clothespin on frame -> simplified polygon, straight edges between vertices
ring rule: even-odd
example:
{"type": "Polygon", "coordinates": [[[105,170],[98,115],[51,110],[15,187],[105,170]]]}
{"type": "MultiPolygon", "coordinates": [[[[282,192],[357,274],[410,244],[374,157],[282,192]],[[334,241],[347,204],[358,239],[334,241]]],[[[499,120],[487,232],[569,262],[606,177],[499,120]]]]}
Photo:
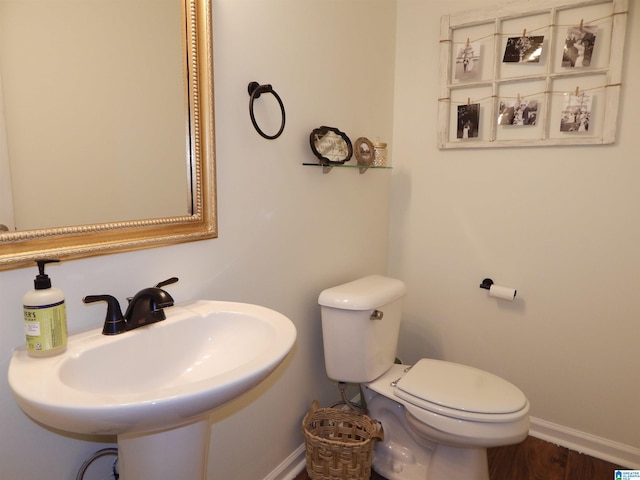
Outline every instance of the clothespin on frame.
{"type": "Polygon", "coordinates": [[[469,37],[467,37],[466,42],[466,47],[469,47],[470,43],[470,41],[469,37]]]}
{"type": "Polygon", "coordinates": [[[522,38],[525,38],[526,36],[526,31],[527,33],[526,27],[524,30],[523,28],[522,38]]]}
{"type": "Polygon", "coordinates": [[[579,26],[581,32],[583,29],[584,24],[584,20],[582,18],[580,21],[580,25],[579,26]]]}
{"type": "Polygon", "coordinates": [[[467,102],[467,106],[470,106],[471,102],[470,97],[468,97],[467,102]]]}
{"type": "Polygon", "coordinates": [[[579,95],[579,86],[577,86],[575,90],[575,96],[578,97],[579,95]]]}

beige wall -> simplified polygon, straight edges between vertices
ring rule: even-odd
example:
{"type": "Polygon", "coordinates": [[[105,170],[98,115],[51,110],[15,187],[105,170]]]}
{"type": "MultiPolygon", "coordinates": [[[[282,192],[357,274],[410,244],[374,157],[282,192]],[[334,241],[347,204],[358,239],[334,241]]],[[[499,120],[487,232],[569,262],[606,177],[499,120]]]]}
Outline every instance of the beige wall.
{"type": "Polygon", "coordinates": [[[439,22],[441,15],[473,8],[495,9],[496,1],[400,0],[398,6],[390,271],[407,282],[408,290],[400,354],[407,363],[426,356],[467,363],[500,374],[522,388],[531,401],[533,417],[632,447],[640,448],[637,410],[640,326],[640,233],[639,212],[640,202],[637,118],[640,102],[634,86],[640,74],[640,60],[635,47],[640,43],[640,12],[635,1],[630,1],[631,13],[627,32],[619,139],[613,146],[440,151],[436,148],[439,22]],[[485,276],[519,291],[514,304],[487,298],[487,292],[477,287],[485,276]]]}
{"type": "MultiPolygon", "coordinates": [[[[322,125],[337,126],[353,139],[362,135],[390,139],[392,132],[392,109],[395,3],[384,0],[214,0],[214,21],[219,239],[171,247],[65,262],[47,270],[55,286],[66,292],[69,329],[101,328],[105,310],[82,304],[81,299],[86,294],[111,293],[122,301],[139,289],[174,275],[181,280],[169,288],[176,301],[203,298],[251,302],[273,308],[292,318],[299,334],[294,352],[272,378],[255,391],[216,413],[212,433],[209,480],[257,480],[265,477],[302,444],[300,421],[314,398],[326,405],[339,399],[337,387],[325,378],[317,296],[322,289],[361,275],[386,271],[391,171],[370,171],[360,176],[357,169],[337,169],[324,176],[321,168],[305,167],[301,163],[315,160],[307,142],[312,129],[322,125]],[[281,138],[267,142],[255,132],[249,118],[247,86],[252,80],[272,84],[285,103],[288,123],[281,138]]],[[[103,444],[50,432],[28,419],[15,405],[4,376],[0,374],[0,477],[12,480],[42,478],[73,479],[83,461],[103,444]]],[[[36,267],[0,273],[0,371],[6,372],[13,347],[24,342],[21,297],[33,284],[36,267]]],[[[278,112],[267,95],[256,102],[264,131],[272,132],[279,124],[278,112]]]]}

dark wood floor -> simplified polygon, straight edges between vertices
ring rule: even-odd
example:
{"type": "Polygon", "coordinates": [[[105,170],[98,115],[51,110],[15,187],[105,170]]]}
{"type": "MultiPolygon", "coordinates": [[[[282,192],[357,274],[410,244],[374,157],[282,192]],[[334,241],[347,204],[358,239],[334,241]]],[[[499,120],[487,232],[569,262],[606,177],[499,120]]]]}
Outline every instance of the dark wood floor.
{"type": "MultiPolygon", "coordinates": [[[[529,436],[522,444],[489,449],[488,456],[490,475],[490,480],[609,480],[614,478],[614,471],[623,467],[601,460],[578,453],[529,436]]],[[[309,480],[308,474],[304,471],[294,480],[309,480]]],[[[374,471],[370,480],[386,480],[374,471]]]]}

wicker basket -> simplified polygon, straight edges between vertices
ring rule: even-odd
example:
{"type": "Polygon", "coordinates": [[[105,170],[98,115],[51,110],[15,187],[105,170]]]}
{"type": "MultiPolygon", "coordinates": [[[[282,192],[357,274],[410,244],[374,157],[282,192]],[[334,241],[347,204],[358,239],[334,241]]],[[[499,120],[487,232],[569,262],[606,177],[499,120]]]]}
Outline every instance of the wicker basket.
{"type": "Polygon", "coordinates": [[[371,475],[371,467],[373,448],[376,439],[383,440],[383,432],[378,423],[367,416],[351,411],[333,408],[318,408],[318,402],[314,401],[309,412],[305,416],[302,423],[306,449],[306,469],[311,480],[369,480],[371,475]]]}

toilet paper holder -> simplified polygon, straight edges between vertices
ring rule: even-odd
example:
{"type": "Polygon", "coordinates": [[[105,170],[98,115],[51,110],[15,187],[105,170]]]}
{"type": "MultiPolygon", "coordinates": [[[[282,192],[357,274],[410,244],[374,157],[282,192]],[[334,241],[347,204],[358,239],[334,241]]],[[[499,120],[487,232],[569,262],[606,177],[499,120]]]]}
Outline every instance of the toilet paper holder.
{"type": "Polygon", "coordinates": [[[485,278],[480,285],[480,288],[488,290],[490,290],[491,284],[492,286],[494,284],[493,280],[489,278],[485,278]]]}
{"type": "Polygon", "coordinates": [[[488,278],[485,278],[480,285],[480,288],[484,289],[489,290],[489,296],[497,298],[503,300],[514,301],[517,294],[516,289],[505,287],[495,285],[492,279],[488,278]]]}

